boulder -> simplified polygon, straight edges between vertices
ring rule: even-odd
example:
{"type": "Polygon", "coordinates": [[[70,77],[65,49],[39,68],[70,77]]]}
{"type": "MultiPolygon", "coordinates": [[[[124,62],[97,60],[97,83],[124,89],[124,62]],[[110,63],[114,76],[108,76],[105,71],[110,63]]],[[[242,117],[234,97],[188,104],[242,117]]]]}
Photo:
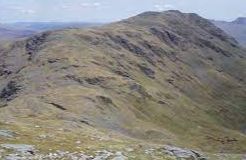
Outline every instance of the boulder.
{"type": "Polygon", "coordinates": [[[19,144],[1,144],[0,146],[6,149],[15,150],[13,151],[18,152],[24,154],[34,154],[35,150],[35,147],[33,145],[19,144]]]}
{"type": "Polygon", "coordinates": [[[187,160],[205,160],[207,159],[203,157],[199,152],[187,149],[185,149],[177,147],[167,145],[165,146],[164,147],[165,153],[175,157],[187,160]]]}
{"type": "Polygon", "coordinates": [[[11,131],[7,130],[0,130],[0,137],[13,138],[15,135],[15,133],[11,131]]]}
{"type": "Polygon", "coordinates": [[[126,157],[121,153],[123,152],[117,152],[116,151],[115,156],[112,160],[126,160],[128,158],[126,157]]]}

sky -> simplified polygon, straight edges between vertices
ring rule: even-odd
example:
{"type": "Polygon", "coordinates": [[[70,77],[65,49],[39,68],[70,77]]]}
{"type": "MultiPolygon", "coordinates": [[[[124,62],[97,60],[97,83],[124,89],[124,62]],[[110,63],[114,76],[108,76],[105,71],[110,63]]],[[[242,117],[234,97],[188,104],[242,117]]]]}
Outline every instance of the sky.
{"type": "Polygon", "coordinates": [[[208,19],[225,20],[230,21],[238,17],[246,17],[246,0],[0,0],[0,23],[19,22],[81,22],[109,22],[116,21],[130,17],[138,14],[145,11],[162,11],[174,9],[179,10],[183,12],[190,12],[197,13],[202,16],[208,19]]]}

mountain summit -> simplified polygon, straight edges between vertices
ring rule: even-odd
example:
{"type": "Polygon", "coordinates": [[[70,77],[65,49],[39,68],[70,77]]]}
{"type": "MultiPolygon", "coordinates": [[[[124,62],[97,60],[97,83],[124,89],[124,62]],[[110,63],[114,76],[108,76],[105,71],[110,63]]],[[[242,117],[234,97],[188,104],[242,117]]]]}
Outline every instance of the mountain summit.
{"type": "Polygon", "coordinates": [[[241,153],[246,153],[246,137],[243,132],[246,122],[246,71],[246,51],[240,47],[236,40],[229,36],[209,21],[195,14],[182,13],[178,11],[168,11],[164,12],[147,12],[131,18],[104,26],[86,29],[69,29],[45,32],[22,41],[19,41],[0,49],[0,92],[0,126],[18,132],[18,143],[30,143],[36,145],[42,150],[67,148],[71,150],[76,149],[74,143],[79,140],[84,143],[79,147],[90,149],[108,147],[112,149],[135,147],[137,155],[140,159],[145,145],[154,144],[158,145],[171,144],[200,150],[208,152],[241,153]],[[39,139],[39,134],[45,134],[49,138],[39,139]]]}

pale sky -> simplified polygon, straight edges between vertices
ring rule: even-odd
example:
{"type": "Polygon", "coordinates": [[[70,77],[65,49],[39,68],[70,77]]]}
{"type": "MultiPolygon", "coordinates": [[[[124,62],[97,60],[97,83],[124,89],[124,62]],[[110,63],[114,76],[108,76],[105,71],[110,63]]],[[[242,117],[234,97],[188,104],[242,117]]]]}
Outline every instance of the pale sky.
{"type": "Polygon", "coordinates": [[[238,17],[246,17],[246,0],[0,0],[0,23],[9,22],[32,22],[36,21],[41,22],[53,21],[66,22],[74,22],[78,21],[83,22],[108,22],[115,21],[129,17],[140,13],[146,11],[161,11],[173,9],[178,10],[185,12],[193,12],[197,13],[202,16],[209,19],[224,20],[230,21],[238,17]]]}

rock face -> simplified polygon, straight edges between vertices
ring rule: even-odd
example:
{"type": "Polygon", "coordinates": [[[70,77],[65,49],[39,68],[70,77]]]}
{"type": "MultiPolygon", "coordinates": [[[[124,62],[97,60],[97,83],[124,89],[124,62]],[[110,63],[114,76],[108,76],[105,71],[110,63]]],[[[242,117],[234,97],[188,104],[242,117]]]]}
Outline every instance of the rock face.
{"type": "Polygon", "coordinates": [[[41,51],[41,48],[42,44],[46,41],[46,37],[50,34],[47,32],[45,33],[44,33],[40,35],[35,36],[27,40],[26,46],[24,47],[26,47],[26,51],[29,56],[30,56],[29,59],[30,60],[35,56],[35,52],[36,54],[40,49],[41,51]]]}
{"type": "MultiPolygon", "coordinates": [[[[4,107],[0,107],[0,123],[10,122],[12,128],[19,129],[25,139],[37,143],[33,138],[43,134],[49,135],[53,132],[57,133],[58,139],[70,143],[66,139],[77,137],[79,133],[93,135],[93,129],[105,133],[112,132],[136,139],[140,139],[146,142],[159,143],[170,141],[171,145],[177,142],[208,151],[229,152],[241,153],[246,151],[245,137],[242,133],[242,128],[246,122],[245,98],[246,92],[246,62],[246,53],[236,40],[207,20],[195,14],[182,13],[178,11],[169,11],[165,12],[147,12],[125,20],[100,27],[87,29],[69,29],[45,32],[20,41],[15,42],[0,49],[0,101],[4,103],[4,107]],[[60,132],[57,127],[64,128],[65,138],[60,132]],[[36,132],[40,133],[33,136],[36,132]],[[36,125],[41,127],[32,127],[36,125]]],[[[48,137],[40,144],[49,146],[58,142],[48,137]]],[[[70,144],[71,149],[75,146],[70,144]]]]}

